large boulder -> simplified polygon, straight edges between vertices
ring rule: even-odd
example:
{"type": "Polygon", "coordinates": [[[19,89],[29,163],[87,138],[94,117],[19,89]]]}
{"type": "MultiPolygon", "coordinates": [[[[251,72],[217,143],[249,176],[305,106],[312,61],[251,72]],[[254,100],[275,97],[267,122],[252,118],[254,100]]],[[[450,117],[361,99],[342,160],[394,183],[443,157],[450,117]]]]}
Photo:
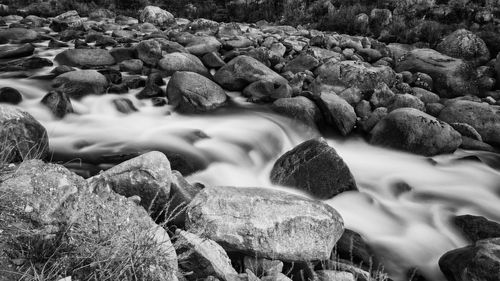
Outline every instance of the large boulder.
{"type": "Polygon", "coordinates": [[[473,127],[481,136],[484,142],[496,145],[500,145],[500,106],[492,106],[486,103],[481,103],[464,100],[457,100],[447,103],[446,105],[441,111],[438,118],[450,124],[453,123],[464,123],[473,127]]]}
{"type": "Polygon", "coordinates": [[[481,240],[472,245],[450,251],[444,254],[439,261],[439,265],[441,270],[449,281],[493,281],[500,280],[500,238],[489,239],[481,240]]]}
{"type": "Polygon", "coordinates": [[[319,91],[326,86],[328,88],[333,88],[334,91],[339,92],[347,88],[355,87],[363,91],[372,91],[377,85],[379,83],[383,82],[388,85],[393,85],[396,80],[395,72],[389,66],[372,66],[367,63],[356,61],[344,61],[338,62],[334,61],[329,61],[318,67],[316,71],[317,77],[314,84],[319,87],[319,91]]]}
{"type": "Polygon", "coordinates": [[[453,219],[453,223],[459,228],[467,239],[473,242],[476,242],[480,240],[492,238],[496,238],[500,237],[500,224],[496,222],[489,220],[485,217],[469,215],[463,215],[461,216],[457,216],[453,219]]]}
{"type": "Polygon", "coordinates": [[[166,76],[171,76],[177,71],[184,71],[195,72],[208,77],[209,72],[208,71],[199,58],[191,54],[185,53],[175,52],[164,55],[162,59],[158,63],[159,68],[163,71],[166,76]]]}
{"type": "Polygon", "coordinates": [[[400,108],[391,112],[386,116],[372,129],[370,142],[376,145],[385,146],[403,150],[427,156],[432,156],[438,154],[451,153],[455,151],[461,143],[461,135],[449,125],[425,113],[413,108],[400,108]]]}
{"type": "Polygon", "coordinates": [[[93,94],[100,95],[98,94],[103,94],[108,84],[106,77],[100,73],[94,70],[79,70],[67,72],[56,77],[53,82],[53,87],[73,98],[80,98],[86,95],[93,94]]]}
{"type": "Polygon", "coordinates": [[[324,139],[312,139],[302,143],[284,154],[278,159],[272,168],[270,177],[273,184],[297,188],[303,190],[320,199],[328,199],[346,191],[353,191],[357,190],[355,181],[347,165],[334,149],[328,145],[324,139]]]}
{"type": "Polygon", "coordinates": [[[60,53],[56,56],[54,60],[61,65],[65,65],[77,67],[94,67],[107,66],[115,64],[115,60],[113,56],[107,50],[103,49],[69,49],[60,53]]]}
{"type": "Polygon", "coordinates": [[[0,205],[2,209],[0,216],[0,280],[18,280],[8,275],[12,272],[16,274],[38,274],[39,270],[33,271],[33,264],[42,264],[46,272],[51,272],[57,276],[66,276],[67,272],[86,280],[105,278],[112,280],[127,280],[129,276],[140,276],[146,280],[176,280],[177,264],[176,254],[166,231],[154,223],[145,210],[131,201],[108,190],[91,190],[86,184],[85,180],[60,165],[46,164],[36,159],[24,162],[10,171],[4,171],[0,176],[0,205]]]}
{"type": "Polygon", "coordinates": [[[162,27],[175,22],[175,19],[173,15],[167,11],[164,10],[156,6],[146,6],[141,12],[139,18],[140,22],[145,23],[151,23],[158,26],[162,27]]]}
{"type": "Polygon", "coordinates": [[[225,103],[227,99],[225,92],[219,85],[207,78],[195,72],[179,71],[174,73],[167,86],[167,96],[170,104],[177,108],[182,112],[204,112],[212,110],[219,107],[225,103]]]}
{"type": "Polygon", "coordinates": [[[1,149],[0,154],[0,164],[15,162],[31,159],[43,159],[48,155],[49,143],[47,132],[45,128],[27,112],[10,105],[0,104],[0,145],[1,149]]]}
{"type": "Polygon", "coordinates": [[[480,37],[469,31],[465,29],[458,29],[444,38],[441,42],[437,45],[436,50],[444,54],[452,57],[461,59],[469,62],[474,65],[481,65],[489,61],[490,57],[490,53],[488,48],[486,44],[480,37]]]}
{"type": "Polygon", "coordinates": [[[235,58],[218,70],[215,74],[214,78],[216,82],[224,88],[231,91],[240,91],[253,82],[261,80],[265,80],[277,83],[284,84],[289,83],[286,79],[267,67],[259,61],[249,56],[242,55],[235,58]]]}
{"type": "Polygon", "coordinates": [[[454,97],[468,95],[475,95],[479,94],[476,71],[470,64],[460,59],[450,57],[431,49],[416,49],[409,52],[396,62],[396,71],[400,72],[405,71],[426,73],[432,77],[434,89],[441,97],[454,97]]]}
{"type": "Polygon", "coordinates": [[[278,190],[260,188],[206,187],[189,204],[187,212],[187,227],[189,231],[211,239],[218,243],[229,251],[237,251],[247,253],[248,255],[285,261],[300,261],[323,260],[328,259],[335,244],[343,233],[343,220],[336,210],[326,204],[278,190]]]}
{"type": "Polygon", "coordinates": [[[170,188],[172,181],[172,172],[170,168],[170,163],[165,155],[161,152],[153,151],[124,162],[109,169],[87,180],[90,186],[95,189],[103,188],[108,186],[115,192],[126,197],[139,196],[141,200],[140,203],[147,211],[157,215],[166,209],[170,193],[170,188]]]}

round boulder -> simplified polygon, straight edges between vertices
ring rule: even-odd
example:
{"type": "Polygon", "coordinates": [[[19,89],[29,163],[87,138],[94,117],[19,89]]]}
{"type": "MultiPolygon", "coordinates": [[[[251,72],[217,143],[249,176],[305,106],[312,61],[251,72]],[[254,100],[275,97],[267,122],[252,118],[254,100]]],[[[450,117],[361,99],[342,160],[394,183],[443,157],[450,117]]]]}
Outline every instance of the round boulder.
{"type": "Polygon", "coordinates": [[[413,108],[400,108],[391,112],[385,117],[372,129],[370,143],[377,145],[384,146],[407,151],[427,156],[433,156],[438,154],[451,153],[455,151],[461,144],[461,135],[448,124],[441,121],[425,113],[413,108]]]}
{"type": "Polygon", "coordinates": [[[489,61],[490,57],[490,53],[488,48],[486,44],[480,37],[469,31],[465,29],[459,29],[445,37],[441,42],[437,45],[436,50],[442,53],[452,57],[462,59],[466,61],[470,62],[474,65],[481,65],[489,61]]]}
{"type": "Polygon", "coordinates": [[[219,85],[205,77],[195,72],[179,71],[173,75],[168,84],[167,89],[167,96],[170,104],[177,108],[181,112],[204,112],[212,110],[224,104],[227,99],[225,92],[219,85]]]}
{"type": "Polygon", "coordinates": [[[271,182],[278,185],[293,187],[303,190],[320,199],[328,199],[346,191],[356,191],[357,189],[355,181],[349,169],[343,160],[337,153],[334,148],[330,147],[324,139],[312,139],[302,143],[293,149],[287,152],[278,159],[274,165],[271,172],[271,182]]]}
{"type": "Polygon", "coordinates": [[[60,91],[65,93],[69,96],[75,98],[80,98],[86,95],[93,94],[103,94],[108,84],[106,77],[100,73],[94,70],[79,70],[77,71],[71,71],[60,75],[54,79],[53,83],[53,87],[59,89],[60,91]]]}

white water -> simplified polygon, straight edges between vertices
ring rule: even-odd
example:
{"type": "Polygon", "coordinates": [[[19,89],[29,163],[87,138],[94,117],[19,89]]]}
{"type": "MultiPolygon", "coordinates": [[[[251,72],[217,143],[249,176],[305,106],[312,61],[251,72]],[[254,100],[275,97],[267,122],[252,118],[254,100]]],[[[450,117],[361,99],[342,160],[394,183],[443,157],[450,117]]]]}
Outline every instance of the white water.
{"type": "MultiPolygon", "coordinates": [[[[175,113],[168,107],[155,108],[147,101],[139,101],[134,98],[134,91],[126,95],[116,95],[90,96],[73,103],[76,113],[59,120],[54,119],[48,111],[39,105],[39,101],[49,90],[49,85],[38,80],[22,79],[0,79],[0,84],[16,88],[21,91],[25,99],[20,106],[35,116],[48,130],[52,150],[57,154],[71,155],[72,159],[90,162],[95,161],[102,155],[151,150],[174,151],[189,155],[208,165],[208,169],[189,176],[188,180],[202,182],[209,185],[258,186],[274,188],[268,180],[271,167],[277,157],[306,139],[321,136],[317,131],[303,127],[260,107],[242,102],[237,95],[231,94],[232,98],[240,104],[238,108],[224,109],[212,114],[187,116],[175,113]],[[118,97],[129,97],[140,112],[127,115],[120,113],[113,107],[111,100],[118,97]]],[[[450,225],[449,218],[458,214],[469,214],[482,215],[500,222],[500,200],[498,196],[500,185],[500,173],[479,161],[457,160],[472,153],[461,151],[451,156],[435,157],[432,162],[427,158],[372,146],[360,139],[337,140],[328,138],[329,144],[335,148],[349,166],[356,179],[360,192],[346,192],[326,202],[339,211],[344,218],[346,226],[362,234],[376,250],[395,280],[403,280],[402,276],[408,268],[417,267],[432,281],[444,281],[436,262],[446,251],[466,245],[466,241],[450,225]],[[396,183],[407,183],[411,189],[397,188],[396,183]]],[[[41,71],[46,73],[50,68],[41,71]]]]}

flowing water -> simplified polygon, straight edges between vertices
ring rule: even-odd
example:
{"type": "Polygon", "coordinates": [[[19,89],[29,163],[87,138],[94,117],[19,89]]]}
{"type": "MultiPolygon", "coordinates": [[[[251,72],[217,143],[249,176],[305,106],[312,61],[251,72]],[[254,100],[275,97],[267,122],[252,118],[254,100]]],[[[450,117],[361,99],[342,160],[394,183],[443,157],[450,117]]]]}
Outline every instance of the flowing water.
{"type": "MultiPolygon", "coordinates": [[[[1,78],[0,85],[17,88],[26,98],[19,106],[28,111],[47,128],[52,152],[56,160],[68,162],[105,163],[115,155],[124,155],[153,149],[183,155],[202,164],[206,169],[189,176],[187,180],[201,182],[207,185],[256,186],[275,188],[269,181],[269,172],[275,160],[283,153],[303,141],[321,135],[318,131],[303,126],[273,113],[266,107],[247,103],[236,93],[229,93],[235,103],[231,107],[203,115],[180,115],[167,106],[154,108],[150,102],[135,99],[136,90],[124,95],[89,96],[72,103],[77,114],[71,114],[60,120],[55,119],[38,101],[50,90],[50,81],[25,78],[21,79],[1,78]],[[129,98],[140,111],[126,115],[117,111],[111,100],[121,97],[129,98]]],[[[481,215],[500,222],[500,200],[498,196],[500,188],[499,156],[491,153],[459,151],[452,155],[429,158],[372,146],[361,139],[353,137],[346,139],[328,138],[329,144],[334,147],[350,168],[357,182],[360,192],[346,192],[326,202],[338,210],[344,218],[346,227],[359,232],[374,248],[395,280],[401,280],[408,268],[417,267],[432,281],[444,281],[437,265],[438,258],[447,251],[466,245],[466,241],[450,223],[451,216],[465,214],[481,215]]],[[[39,55],[51,58],[59,51],[44,51],[42,42],[39,55]]],[[[51,67],[40,70],[36,75],[47,74],[51,67]]]]}

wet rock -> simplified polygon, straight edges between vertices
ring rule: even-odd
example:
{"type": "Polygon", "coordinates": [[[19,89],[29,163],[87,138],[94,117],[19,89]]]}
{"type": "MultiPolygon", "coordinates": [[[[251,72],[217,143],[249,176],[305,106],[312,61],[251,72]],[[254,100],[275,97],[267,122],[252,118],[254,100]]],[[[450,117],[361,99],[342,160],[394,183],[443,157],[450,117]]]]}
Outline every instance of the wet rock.
{"type": "Polygon", "coordinates": [[[195,234],[180,230],[176,230],[176,235],[177,239],[174,244],[178,257],[180,269],[186,272],[192,272],[192,274],[187,275],[187,280],[199,280],[208,276],[213,276],[223,280],[230,281],[237,280],[237,276],[238,274],[231,264],[231,261],[223,248],[215,242],[206,238],[201,238],[195,234]]]}
{"type": "Polygon", "coordinates": [[[122,81],[122,75],[120,71],[113,68],[108,68],[104,69],[98,70],[99,73],[105,76],[108,82],[114,84],[120,84],[122,81]]]}
{"type": "Polygon", "coordinates": [[[148,83],[150,84],[146,84],[145,88],[140,91],[140,92],[136,94],[136,98],[141,99],[147,99],[159,97],[165,97],[166,95],[164,91],[157,85],[153,83],[148,83]]]}
{"type": "Polygon", "coordinates": [[[485,217],[469,215],[463,215],[461,216],[457,216],[453,219],[453,223],[459,228],[468,240],[474,243],[484,239],[496,238],[500,237],[500,225],[496,222],[489,220],[485,217]]]}
{"type": "Polygon", "coordinates": [[[500,276],[500,238],[489,239],[481,240],[472,245],[450,251],[444,254],[439,260],[439,265],[441,270],[448,280],[453,281],[459,281],[482,280],[488,281],[499,280],[500,276]]]}
{"type": "Polygon", "coordinates": [[[286,98],[281,98],[274,101],[271,107],[275,112],[285,115],[294,120],[299,121],[309,126],[313,127],[322,120],[322,116],[320,111],[314,102],[307,98],[302,96],[296,96],[298,97],[286,98]]]}
{"type": "Polygon", "coordinates": [[[307,70],[312,70],[317,67],[318,67],[320,63],[317,59],[312,56],[305,53],[302,53],[292,60],[286,64],[282,70],[284,72],[290,71],[290,72],[294,73],[303,72],[307,70]]]}
{"type": "Polygon", "coordinates": [[[163,153],[159,152],[153,151],[126,161],[87,180],[90,187],[96,189],[110,188],[115,192],[126,197],[137,196],[141,198],[140,202],[141,206],[148,211],[156,215],[164,211],[167,206],[172,180],[172,174],[169,161],[163,153]]]}
{"type": "Polygon", "coordinates": [[[48,107],[55,117],[59,118],[63,118],[66,114],[74,112],[71,102],[69,98],[64,92],[58,91],[51,91],[44,96],[40,102],[47,107],[48,107]]]}
{"type": "MultiPolygon", "coordinates": [[[[2,212],[1,239],[2,249],[14,252],[11,246],[21,241],[34,244],[39,243],[48,249],[65,249],[65,258],[58,260],[57,270],[77,272],[86,278],[94,278],[93,271],[80,271],[82,265],[98,264],[111,268],[121,267],[123,271],[115,275],[119,279],[136,274],[148,279],[160,278],[164,280],[175,280],[175,275],[178,269],[176,255],[166,231],[151,220],[146,211],[139,207],[133,202],[112,192],[104,190],[91,190],[82,178],[70,172],[64,167],[53,164],[45,164],[41,161],[31,160],[20,164],[14,173],[7,174],[0,182],[0,203],[8,208],[8,213],[2,212]],[[125,267],[122,259],[118,257],[128,256],[132,259],[125,267]],[[22,232],[14,227],[7,227],[14,224],[22,226],[22,232]]],[[[30,264],[47,258],[41,253],[31,252],[34,256],[17,251],[16,258],[25,259],[30,264]]]]}
{"type": "Polygon", "coordinates": [[[208,76],[208,71],[203,64],[199,58],[191,54],[176,52],[167,54],[160,60],[158,64],[159,68],[163,71],[166,76],[171,76],[177,71],[185,71],[194,72],[200,74],[204,76],[208,76]]]}
{"type": "Polygon", "coordinates": [[[164,10],[156,6],[146,6],[141,12],[139,18],[140,22],[145,23],[150,23],[160,27],[162,27],[175,23],[175,19],[173,15],[167,11],[164,10]]]}
{"type": "Polygon", "coordinates": [[[13,88],[9,87],[4,87],[0,88],[0,103],[6,103],[15,105],[20,103],[21,102],[23,98],[20,92],[17,90],[13,88]]]}
{"type": "Polygon", "coordinates": [[[147,65],[155,66],[162,57],[162,52],[160,43],[153,39],[148,39],[150,40],[144,40],[139,43],[136,47],[137,55],[138,53],[138,58],[144,62],[147,65]]]}
{"type": "Polygon", "coordinates": [[[337,243],[332,254],[333,257],[344,260],[350,261],[355,265],[360,267],[366,270],[379,270],[382,266],[377,260],[372,248],[368,245],[361,235],[351,230],[346,228],[343,234],[337,243]]]}
{"type": "Polygon", "coordinates": [[[2,64],[0,64],[0,72],[13,71],[25,71],[42,68],[47,66],[51,66],[54,64],[49,59],[37,57],[35,56],[31,56],[31,57],[13,60],[2,64]]]}
{"type": "Polygon", "coordinates": [[[437,45],[436,50],[442,53],[451,57],[458,58],[469,62],[474,65],[481,65],[489,61],[490,57],[490,53],[488,48],[484,41],[480,37],[469,31],[465,29],[459,29],[448,35],[437,45]]]}
{"type": "Polygon", "coordinates": [[[257,60],[251,57],[242,55],[235,58],[218,70],[215,74],[214,78],[216,82],[224,88],[231,91],[240,91],[253,82],[261,80],[265,80],[282,84],[287,83],[287,80],[275,72],[273,71],[257,60]]]}
{"type": "Polygon", "coordinates": [[[284,84],[262,80],[251,83],[245,88],[242,93],[245,96],[249,98],[249,101],[256,102],[271,102],[277,99],[284,98],[290,98],[292,95],[292,89],[287,82],[284,84]]]}
{"type": "Polygon", "coordinates": [[[286,153],[279,158],[274,165],[271,172],[271,179],[272,183],[280,185],[298,188],[305,191],[318,198],[323,199],[328,199],[346,191],[353,191],[357,190],[355,181],[349,169],[343,160],[337,153],[334,148],[330,147],[324,139],[312,139],[302,143],[286,153]]]}
{"type": "Polygon", "coordinates": [[[139,59],[128,59],[130,60],[125,60],[119,63],[120,71],[127,72],[134,74],[139,74],[142,72],[143,66],[143,62],[139,59]]]}
{"type": "Polygon", "coordinates": [[[62,48],[70,46],[66,43],[55,39],[51,39],[49,42],[48,47],[54,49],[62,48]]]}
{"type": "Polygon", "coordinates": [[[480,103],[464,100],[454,100],[445,105],[445,106],[441,111],[438,118],[448,123],[464,123],[473,127],[481,136],[484,142],[496,145],[500,145],[500,118],[498,106],[491,106],[486,103],[480,103]]]}
{"type": "Polygon", "coordinates": [[[1,29],[0,32],[0,43],[4,44],[7,43],[27,43],[31,42],[36,41],[39,37],[38,33],[35,30],[22,28],[9,28],[7,29],[1,29]]]}
{"type": "Polygon", "coordinates": [[[32,55],[35,49],[33,45],[28,43],[20,46],[0,46],[0,59],[14,58],[18,58],[32,55]]]}
{"type": "Polygon", "coordinates": [[[142,76],[136,75],[129,75],[131,76],[126,76],[122,78],[123,84],[125,84],[128,88],[135,89],[146,86],[146,80],[141,77],[142,76]]]}
{"type": "Polygon", "coordinates": [[[115,60],[113,56],[106,50],[102,49],[69,49],[60,53],[56,56],[54,60],[59,64],[71,66],[76,67],[94,67],[107,66],[115,64],[115,60]]]}
{"type": "Polygon", "coordinates": [[[4,104],[0,104],[0,137],[0,145],[2,148],[0,154],[2,161],[6,163],[17,162],[30,159],[44,159],[48,154],[49,144],[48,135],[44,127],[28,113],[21,110],[13,106],[4,104]]]}
{"type": "Polygon", "coordinates": [[[108,82],[105,76],[94,70],[76,70],[78,71],[73,71],[62,74],[56,77],[53,82],[53,87],[56,88],[65,93],[70,97],[75,98],[80,98],[86,95],[93,94],[100,95],[98,94],[103,94],[108,84],[108,82]]]}
{"type": "Polygon", "coordinates": [[[395,80],[395,73],[390,67],[382,66],[374,67],[366,63],[351,61],[346,61],[336,62],[330,61],[320,66],[316,71],[317,77],[315,82],[321,86],[325,85],[330,87],[339,92],[350,87],[355,87],[363,91],[369,91],[374,89],[378,83],[384,82],[388,85],[394,84],[395,80]]]}
{"type": "Polygon", "coordinates": [[[378,123],[371,132],[371,143],[377,145],[390,147],[428,156],[432,156],[438,154],[451,153],[455,151],[461,143],[461,135],[449,125],[425,113],[413,108],[400,108],[391,112],[378,123]]]}
{"type": "Polygon", "coordinates": [[[462,60],[450,57],[430,49],[416,49],[409,52],[396,62],[396,71],[400,72],[404,71],[419,72],[425,73],[432,77],[433,81],[434,89],[441,97],[454,97],[468,95],[477,95],[479,91],[475,69],[469,64],[462,60]]]}
{"type": "Polygon", "coordinates": [[[299,261],[322,260],[326,259],[330,256],[332,248],[343,233],[343,220],[335,209],[323,203],[281,191],[269,189],[257,188],[207,187],[201,191],[197,195],[189,205],[187,213],[187,227],[190,232],[199,234],[215,241],[226,249],[236,250],[254,256],[276,259],[286,261],[299,261]]]}
{"type": "Polygon", "coordinates": [[[167,87],[167,96],[170,104],[174,106],[179,112],[206,112],[217,108],[223,105],[227,99],[225,92],[220,86],[207,78],[195,72],[177,71],[171,78],[167,87]]]}
{"type": "Polygon", "coordinates": [[[139,111],[138,110],[134,105],[130,99],[124,98],[117,98],[119,99],[115,99],[112,101],[114,105],[117,110],[118,111],[122,113],[127,114],[135,112],[139,111]]]}

